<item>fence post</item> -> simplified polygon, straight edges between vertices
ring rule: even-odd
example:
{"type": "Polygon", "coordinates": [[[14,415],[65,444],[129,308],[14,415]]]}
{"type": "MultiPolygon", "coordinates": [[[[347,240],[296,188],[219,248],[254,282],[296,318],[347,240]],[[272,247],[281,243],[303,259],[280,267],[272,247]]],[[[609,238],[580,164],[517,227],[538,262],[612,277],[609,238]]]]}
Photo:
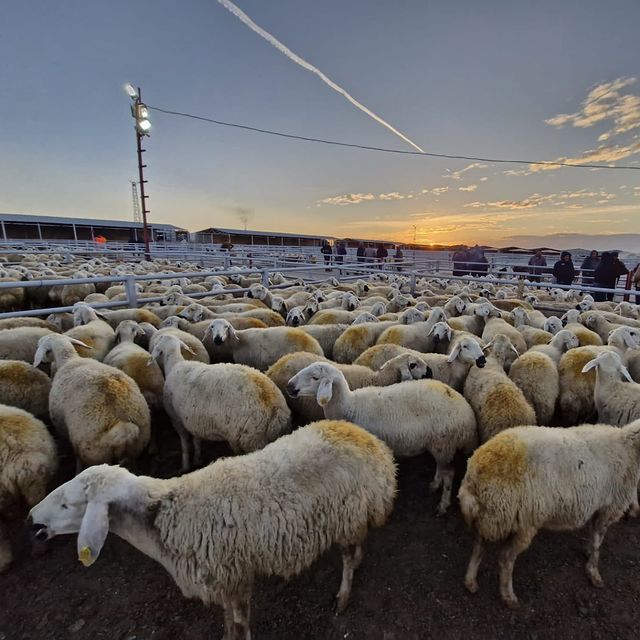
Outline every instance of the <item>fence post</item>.
{"type": "Polygon", "coordinates": [[[226,271],[229,267],[230,265],[230,259],[228,255],[225,255],[224,258],[224,268],[226,271]]]}
{"type": "Polygon", "coordinates": [[[411,273],[410,288],[410,292],[413,296],[414,295],[416,291],[416,280],[417,280],[415,271],[411,273]]]}
{"type": "Polygon", "coordinates": [[[262,272],[262,285],[266,287],[269,287],[269,270],[267,269],[263,269],[262,272]]]}
{"type": "Polygon", "coordinates": [[[138,298],[135,278],[132,276],[126,276],[124,282],[125,290],[127,297],[127,301],[130,308],[138,308],[138,298]]]}

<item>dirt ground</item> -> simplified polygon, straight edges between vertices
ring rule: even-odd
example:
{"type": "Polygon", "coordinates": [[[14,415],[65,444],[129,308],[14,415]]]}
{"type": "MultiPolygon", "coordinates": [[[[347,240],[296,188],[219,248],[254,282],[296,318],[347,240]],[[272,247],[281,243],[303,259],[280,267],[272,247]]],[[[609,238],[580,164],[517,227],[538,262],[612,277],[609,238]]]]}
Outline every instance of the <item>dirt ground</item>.
{"type": "MultiPolygon", "coordinates": [[[[365,558],[355,577],[351,604],[341,616],[334,616],[333,598],[339,587],[341,564],[335,549],[290,583],[276,578],[260,581],[254,590],[252,627],[255,638],[272,640],[329,639],[409,640],[427,638],[582,639],[637,638],[640,619],[640,520],[626,520],[612,526],[604,542],[600,568],[607,587],[595,590],[584,573],[584,533],[541,533],[516,565],[514,586],[522,605],[516,612],[502,606],[498,593],[495,551],[488,555],[480,574],[480,593],[470,596],[461,583],[473,541],[455,505],[447,517],[435,517],[436,497],[428,494],[427,485],[433,474],[434,462],[427,455],[399,461],[399,492],[394,512],[385,527],[370,533],[365,549],[365,558]]],[[[15,563],[0,579],[0,640],[64,639],[85,640],[207,640],[222,637],[222,612],[183,598],[165,569],[111,534],[97,563],[86,569],[77,560],[74,535],[54,539],[45,553],[33,558],[20,519],[8,528],[18,555],[15,563]]],[[[141,461],[138,472],[167,477],[176,473],[179,464],[178,443],[174,434],[163,425],[159,455],[141,461]]],[[[74,466],[68,451],[61,447],[63,456],[58,482],[71,478],[74,466]]],[[[209,454],[226,453],[222,447],[210,447],[209,454]]],[[[465,467],[461,460],[457,472],[458,484],[465,467]]]]}

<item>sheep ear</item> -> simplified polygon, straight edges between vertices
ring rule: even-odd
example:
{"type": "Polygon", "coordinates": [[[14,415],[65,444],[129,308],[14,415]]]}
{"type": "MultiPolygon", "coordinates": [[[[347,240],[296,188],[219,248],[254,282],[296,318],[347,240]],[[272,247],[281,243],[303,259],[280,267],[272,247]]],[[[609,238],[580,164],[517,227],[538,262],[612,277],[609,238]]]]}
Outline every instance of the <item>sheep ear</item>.
{"type": "Polygon", "coordinates": [[[459,343],[455,345],[455,346],[451,352],[447,359],[447,363],[453,363],[458,356],[460,352],[461,348],[461,347],[459,343]]]}
{"type": "Polygon", "coordinates": [[[82,564],[87,567],[92,565],[98,557],[106,539],[109,529],[108,505],[106,502],[90,501],[87,506],[85,512],[80,528],[77,540],[77,545],[78,557],[82,564]]]}
{"type": "Polygon", "coordinates": [[[592,369],[598,366],[597,358],[594,358],[594,359],[590,361],[583,367],[582,372],[582,373],[586,373],[592,369]]]}
{"type": "Polygon", "coordinates": [[[485,351],[490,348],[494,341],[495,340],[492,340],[483,347],[482,348],[483,351],[485,351]]]}
{"type": "Polygon", "coordinates": [[[239,337],[235,329],[232,325],[229,325],[228,331],[230,336],[236,340],[239,340],[239,337]]]}
{"type": "Polygon", "coordinates": [[[621,370],[620,368],[622,374],[628,381],[632,383],[635,382],[631,376],[627,368],[623,366],[621,366],[621,370]]]}
{"type": "Polygon", "coordinates": [[[77,339],[68,336],[68,340],[73,344],[91,350],[93,349],[93,347],[88,345],[85,343],[77,339]]]}
{"type": "Polygon", "coordinates": [[[197,355],[195,351],[189,346],[181,340],[178,340],[182,349],[193,355],[197,355]]]}
{"type": "Polygon", "coordinates": [[[331,379],[327,378],[323,378],[320,383],[317,391],[316,398],[318,404],[323,407],[329,403],[332,397],[332,388],[333,384],[331,379]]]}
{"type": "Polygon", "coordinates": [[[107,316],[102,312],[95,309],[94,310],[94,311],[98,317],[99,317],[104,320],[107,320],[107,316]]]}
{"type": "Polygon", "coordinates": [[[520,355],[517,349],[514,345],[510,345],[512,350],[516,353],[517,357],[518,356],[520,355]]]}

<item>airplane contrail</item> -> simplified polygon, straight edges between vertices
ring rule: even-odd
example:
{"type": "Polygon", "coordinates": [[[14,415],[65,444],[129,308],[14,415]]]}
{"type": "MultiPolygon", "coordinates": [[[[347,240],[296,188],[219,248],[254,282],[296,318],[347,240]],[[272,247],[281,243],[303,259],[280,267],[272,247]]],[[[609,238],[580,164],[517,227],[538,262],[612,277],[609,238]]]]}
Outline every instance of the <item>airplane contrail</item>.
{"type": "Polygon", "coordinates": [[[339,93],[343,96],[352,104],[373,119],[420,152],[424,153],[423,149],[416,144],[406,136],[354,98],[348,92],[333,81],[317,68],[293,52],[275,37],[255,23],[251,18],[232,2],[229,0],[217,0],[221,5],[234,15],[247,26],[263,38],[291,60],[300,66],[317,75],[326,84],[335,91],[339,93]]]}

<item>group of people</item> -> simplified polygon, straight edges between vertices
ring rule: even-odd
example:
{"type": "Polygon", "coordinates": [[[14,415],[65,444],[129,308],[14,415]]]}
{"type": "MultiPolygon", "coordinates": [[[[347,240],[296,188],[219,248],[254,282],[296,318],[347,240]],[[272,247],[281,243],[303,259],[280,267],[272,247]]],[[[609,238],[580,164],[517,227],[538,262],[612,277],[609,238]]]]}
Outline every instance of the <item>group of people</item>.
{"type": "Polygon", "coordinates": [[[488,274],[489,262],[485,256],[483,248],[476,244],[473,248],[466,248],[462,247],[455,252],[452,257],[453,265],[453,276],[459,276],[471,275],[476,277],[488,274]]]}
{"type": "MultiPolygon", "coordinates": [[[[562,252],[560,258],[554,265],[551,271],[557,284],[570,286],[581,272],[583,285],[598,288],[615,289],[620,276],[628,274],[629,270],[620,259],[617,251],[603,252],[601,256],[596,250],[592,250],[582,263],[579,270],[576,270],[572,260],[572,254],[566,250],[562,252]]],[[[548,272],[546,260],[541,249],[538,249],[528,262],[531,281],[540,282],[543,273],[548,272]]],[[[613,300],[614,294],[594,291],[593,296],[596,301],[613,300]]],[[[636,289],[640,288],[640,268],[636,267],[634,271],[634,282],[636,289]]]]}
{"type": "MultiPolygon", "coordinates": [[[[357,262],[368,262],[377,261],[382,269],[382,263],[389,257],[389,253],[383,243],[378,243],[377,246],[370,245],[366,246],[364,242],[359,242],[356,253],[357,262]]],[[[329,266],[332,260],[337,264],[342,264],[347,253],[347,246],[345,240],[340,240],[335,243],[335,252],[328,240],[323,240],[320,250],[324,257],[325,267],[326,272],[330,270],[329,266]]],[[[393,257],[396,262],[400,262],[404,259],[404,255],[400,245],[397,245],[393,257]]],[[[401,266],[397,268],[401,271],[401,266]]]]}

